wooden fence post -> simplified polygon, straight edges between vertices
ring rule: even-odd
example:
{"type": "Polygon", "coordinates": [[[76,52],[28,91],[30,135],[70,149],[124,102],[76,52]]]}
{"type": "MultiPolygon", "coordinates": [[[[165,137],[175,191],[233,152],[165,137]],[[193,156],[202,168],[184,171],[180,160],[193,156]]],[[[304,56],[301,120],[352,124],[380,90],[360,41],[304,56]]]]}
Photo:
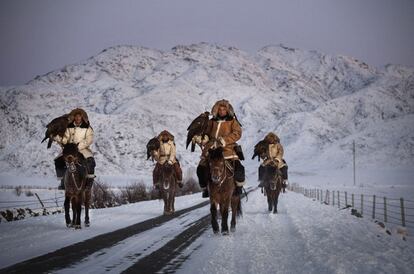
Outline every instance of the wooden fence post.
{"type": "Polygon", "coordinates": [[[354,195],[352,192],[351,196],[352,202],[352,208],[355,208],[354,201],[354,195]]]}
{"type": "Polygon", "coordinates": [[[332,204],[334,207],[335,203],[335,191],[332,191],[332,204]]]}
{"type": "Polygon", "coordinates": [[[363,194],[361,194],[361,215],[363,215],[363,194]]]}
{"type": "Polygon", "coordinates": [[[338,201],[338,208],[340,208],[340,191],[337,191],[338,201]]]}
{"type": "Polygon", "coordinates": [[[387,222],[387,208],[386,197],[384,197],[384,222],[387,222]]]}
{"type": "Polygon", "coordinates": [[[347,207],[348,206],[347,193],[345,190],[345,207],[347,207]]]}
{"type": "Polygon", "coordinates": [[[37,193],[34,193],[41,205],[43,209],[45,208],[43,203],[37,193]]]}
{"type": "Polygon", "coordinates": [[[372,218],[375,219],[375,213],[376,199],[376,195],[373,195],[373,207],[372,214],[372,218]]]}
{"type": "Polygon", "coordinates": [[[404,206],[404,202],[403,198],[400,198],[401,211],[402,225],[403,226],[405,227],[406,226],[405,221],[405,217],[404,206]]]}

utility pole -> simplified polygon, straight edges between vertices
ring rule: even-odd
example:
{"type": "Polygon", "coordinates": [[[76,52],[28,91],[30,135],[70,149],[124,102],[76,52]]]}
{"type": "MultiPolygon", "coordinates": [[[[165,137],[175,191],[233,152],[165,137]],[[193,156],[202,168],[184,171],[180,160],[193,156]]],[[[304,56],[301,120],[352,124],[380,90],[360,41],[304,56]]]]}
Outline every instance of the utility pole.
{"type": "Polygon", "coordinates": [[[355,147],[355,139],[353,142],[353,185],[356,186],[356,172],[355,157],[356,150],[355,147]]]}

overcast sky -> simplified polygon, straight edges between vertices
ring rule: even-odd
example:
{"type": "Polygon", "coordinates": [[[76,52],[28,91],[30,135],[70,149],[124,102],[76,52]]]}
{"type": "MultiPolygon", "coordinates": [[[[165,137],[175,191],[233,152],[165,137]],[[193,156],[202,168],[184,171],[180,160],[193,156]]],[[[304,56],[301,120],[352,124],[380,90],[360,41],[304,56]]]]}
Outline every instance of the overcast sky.
{"type": "Polygon", "coordinates": [[[104,48],[121,44],[137,45],[166,50],[176,45],[203,42],[208,42],[234,46],[249,52],[254,52],[266,45],[283,43],[288,46],[306,49],[313,49],[328,53],[353,56],[375,66],[381,66],[390,63],[414,66],[414,0],[289,0],[285,1],[273,0],[151,0],[147,1],[131,0],[95,0],[91,1],[81,0],[60,1],[56,0],[0,0],[0,86],[19,84],[25,83],[34,77],[62,67],[67,64],[75,63],[98,53],[104,48]]]}

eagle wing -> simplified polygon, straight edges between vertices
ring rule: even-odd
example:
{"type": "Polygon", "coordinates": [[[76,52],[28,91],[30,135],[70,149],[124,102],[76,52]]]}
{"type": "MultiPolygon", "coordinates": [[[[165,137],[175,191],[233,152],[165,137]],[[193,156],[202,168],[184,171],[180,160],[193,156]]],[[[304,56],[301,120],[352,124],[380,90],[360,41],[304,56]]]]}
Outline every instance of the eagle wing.
{"type": "Polygon", "coordinates": [[[46,129],[44,140],[43,138],[42,143],[47,139],[49,139],[48,143],[47,148],[50,148],[52,143],[55,136],[58,136],[63,137],[67,128],[69,123],[68,114],[66,114],[52,120],[47,126],[47,131],[46,129]]]}
{"type": "Polygon", "coordinates": [[[153,151],[157,151],[160,147],[160,142],[157,137],[153,137],[155,138],[150,139],[146,146],[147,150],[147,161],[150,158],[152,154],[150,153],[153,151]]]}
{"type": "MultiPolygon", "coordinates": [[[[187,149],[194,136],[198,135],[203,136],[206,132],[208,126],[209,116],[209,112],[205,112],[201,114],[200,114],[197,118],[193,120],[187,129],[188,133],[187,132],[186,149],[187,149]]],[[[194,152],[195,148],[195,144],[192,144],[191,148],[191,152],[194,152]]]]}
{"type": "Polygon", "coordinates": [[[267,154],[268,146],[269,148],[269,143],[267,141],[263,140],[261,140],[255,145],[254,149],[254,153],[252,157],[253,160],[257,155],[260,162],[260,158],[267,154]]]}

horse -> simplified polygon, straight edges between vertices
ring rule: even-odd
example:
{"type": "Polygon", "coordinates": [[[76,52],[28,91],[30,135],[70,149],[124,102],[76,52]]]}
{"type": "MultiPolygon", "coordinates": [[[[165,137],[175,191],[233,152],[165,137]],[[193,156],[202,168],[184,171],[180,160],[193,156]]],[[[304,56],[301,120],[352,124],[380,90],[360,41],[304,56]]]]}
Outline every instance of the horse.
{"type": "Polygon", "coordinates": [[[174,205],[177,182],[176,173],[173,165],[171,165],[166,162],[160,167],[159,174],[159,182],[158,180],[159,185],[160,195],[164,202],[164,215],[172,215],[175,211],[174,205]]]}
{"type": "Polygon", "coordinates": [[[217,207],[219,207],[222,219],[221,222],[221,231],[223,235],[228,235],[229,231],[227,222],[229,213],[230,206],[232,211],[231,226],[230,231],[235,233],[236,227],[236,217],[241,216],[242,215],[241,200],[239,195],[234,195],[235,188],[234,171],[234,165],[224,159],[222,146],[217,148],[210,148],[208,151],[208,163],[211,177],[208,183],[208,186],[210,194],[210,208],[212,229],[216,235],[219,231],[219,225],[217,221],[217,207]]]}
{"type": "Polygon", "coordinates": [[[67,227],[73,227],[76,229],[81,229],[81,215],[82,201],[85,201],[85,225],[89,227],[89,203],[91,195],[91,189],[86,185],[87,173],[86,165],[83,161],[83,157],[78,150],[77,144],[70,143],[63,146],[63,158],[66,164],[66,168],[63,180],[65,188],[65,200],[64,204],[65,212],[65,219],[67,227]],[[72,211],[73,215],[71,220],[69,213],[70,202],[72,205],[72,211]]]}
{"type": "Polygon", "coordinates": [[[269,212],[273,212],[276,215],[277,211],[278,198],[283,186],[283,180],[282,175],[280,171],[276,166],[272,165],[268,165],[264,166],[265,170],[264,171],[263,178],[264,186],[267,198],[269,212]]]}

